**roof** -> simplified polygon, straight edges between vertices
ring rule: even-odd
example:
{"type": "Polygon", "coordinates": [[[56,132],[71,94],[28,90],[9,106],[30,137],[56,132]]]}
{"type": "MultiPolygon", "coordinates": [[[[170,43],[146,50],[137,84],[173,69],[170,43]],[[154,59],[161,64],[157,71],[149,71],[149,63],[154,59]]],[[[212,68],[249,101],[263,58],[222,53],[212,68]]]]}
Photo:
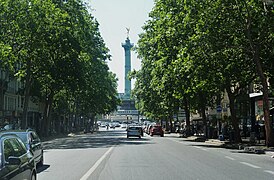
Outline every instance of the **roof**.
{"type": "Polygon", "coordinates": [[[25,130],[4,130],[0,132],[2,134],[12,134],[21,133],[19,134],[23,133],[22,134],[26,133],[26,134],[31,131],[34,131],[32,130],[29,129],[25,130]]]}
{"type": "Polygon", "coordinates": [[[19,138],[19,137],[14,134],[8,133],[4,133],[0,132],[0,138],[5,137],[11,136],[19,138]]]}

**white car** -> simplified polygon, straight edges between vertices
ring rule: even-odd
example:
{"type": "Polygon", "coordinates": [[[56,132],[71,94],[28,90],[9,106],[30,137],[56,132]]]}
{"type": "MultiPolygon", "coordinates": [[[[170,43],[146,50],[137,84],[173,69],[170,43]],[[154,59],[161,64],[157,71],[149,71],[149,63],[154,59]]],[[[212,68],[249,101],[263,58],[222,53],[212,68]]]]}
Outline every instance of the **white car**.
{"type": "Polygon", "coordinates": [[[121,128],[126,128],[127,126],[127,124],[123,123],[121,124],[121,128]]]}
{"type": "Polygon", "coordinates": [[[101,123],[100,127],[103,127],[101,128],[106,127],[106,123],[102,122],[104,123],[101,123]]]}
{"type": "Polygon", "coordinates": [[[109,126],[109,128],[111,128],[115,129],[115,123],[110,123],[109,126]]]}

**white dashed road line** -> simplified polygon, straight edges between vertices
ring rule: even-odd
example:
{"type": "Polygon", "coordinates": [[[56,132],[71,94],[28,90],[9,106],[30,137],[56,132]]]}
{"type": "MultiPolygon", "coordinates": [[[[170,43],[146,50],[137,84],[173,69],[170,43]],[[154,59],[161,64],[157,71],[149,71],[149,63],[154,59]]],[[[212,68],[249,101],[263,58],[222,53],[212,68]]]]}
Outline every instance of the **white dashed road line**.
{"type": "Polygon", "coordinates": [[[96,169],[107,156],[112,150],[114,148],[112,147],[110,148],[109,148],[107,152],[105,152],[103,156],[98,160],[96,162],[86,173],[80,180],[87,180],[89,177],[96,169]]]}
{"type": "Polygon", "coordinates": [[[240,163],[248,166],[253,168],[260,169],[261,167],[255,165],[245,162],[240,162],[240,163]]]}
{"type": "MultiPolygon", "coordinates": [[[[245,162],[238,162],[240,163],[253,168],[257,169],[261,169],[261,167],[255,165],[245,162]]],[[[197,146],[192,146],[194,147],[201,150],[208,151],[208,149],[197,146]]],[[[225,156],[225,158],[230,160],[235,161],[236,159],[232,157],[228,156],[225,156]]],[[[274,171],[266,170],[264,170],[264,172],[274,175],[274,171]]],[[[178,143],[183,143],[181,142],[176,140],[170,139],[171,140],[178,143]]]]}
{"type": "Polygon", "coordinates": [[[197,146],[194,146],[195,148],[200,149],[206,151],[208,151],[208,149],[197,146]]]}
{"type": "Polygon", "coordinates": [[[274,175],[274,172],[269,170],[265,170],[263,171],[271,174],[274,175]]]}
{"type": "Polygon", "coordinates": [[[236,160],[234,158],[227,156],[224,157],[231,160],[236,160]]]}

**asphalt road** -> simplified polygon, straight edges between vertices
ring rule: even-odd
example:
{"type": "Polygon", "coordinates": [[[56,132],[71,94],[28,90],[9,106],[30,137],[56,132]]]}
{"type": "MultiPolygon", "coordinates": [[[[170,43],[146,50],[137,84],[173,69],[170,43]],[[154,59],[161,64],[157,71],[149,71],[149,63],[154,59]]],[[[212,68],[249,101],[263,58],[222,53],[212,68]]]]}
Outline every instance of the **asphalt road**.
{"type": "Polygon", "coordinates": [[[101,129],[101,131],[95,134],[87,134],[45,142],[44,144],[45,150],[45,165],[38,169],[38,180],[121,180],[185,180],[251,180],[255,179],[274,180],[274,159],[269,157],[269,155],[261,155],[240,153],[239,151],[220,148],[211,147],[204,143],[188,142],[176,137],[171,136],[159,137],[155,136],[151,137],[147,135],[141,139],[135,138],[126,139],[126,130],[122,129],[109,130],[101,129]]]}

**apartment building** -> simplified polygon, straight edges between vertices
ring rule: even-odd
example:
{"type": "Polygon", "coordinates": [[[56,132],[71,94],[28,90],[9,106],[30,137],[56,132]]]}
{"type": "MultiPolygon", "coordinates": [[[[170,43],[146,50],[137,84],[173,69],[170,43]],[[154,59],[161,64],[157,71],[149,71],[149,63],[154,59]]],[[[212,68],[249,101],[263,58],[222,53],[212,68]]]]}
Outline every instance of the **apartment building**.
{"type": "MultiPolygon", "coordinates": [[[[20,124],[20,120],[22,117],[24,98],[22,94],[23,88],[23,83],[18,79],[11,76],[7,70],[1,69],[0,70],[0,105],[1,103],[0,110],[0,125],[1,127],[6,124],[16,124],[18,127],[20,124]]],[[[41,115],[42,110],[41,105],[30,101],[29,103],[28,114],[28,124],[32,127],[35,123],[35,121],[39,121],[39,118],[41,115]]]]}

